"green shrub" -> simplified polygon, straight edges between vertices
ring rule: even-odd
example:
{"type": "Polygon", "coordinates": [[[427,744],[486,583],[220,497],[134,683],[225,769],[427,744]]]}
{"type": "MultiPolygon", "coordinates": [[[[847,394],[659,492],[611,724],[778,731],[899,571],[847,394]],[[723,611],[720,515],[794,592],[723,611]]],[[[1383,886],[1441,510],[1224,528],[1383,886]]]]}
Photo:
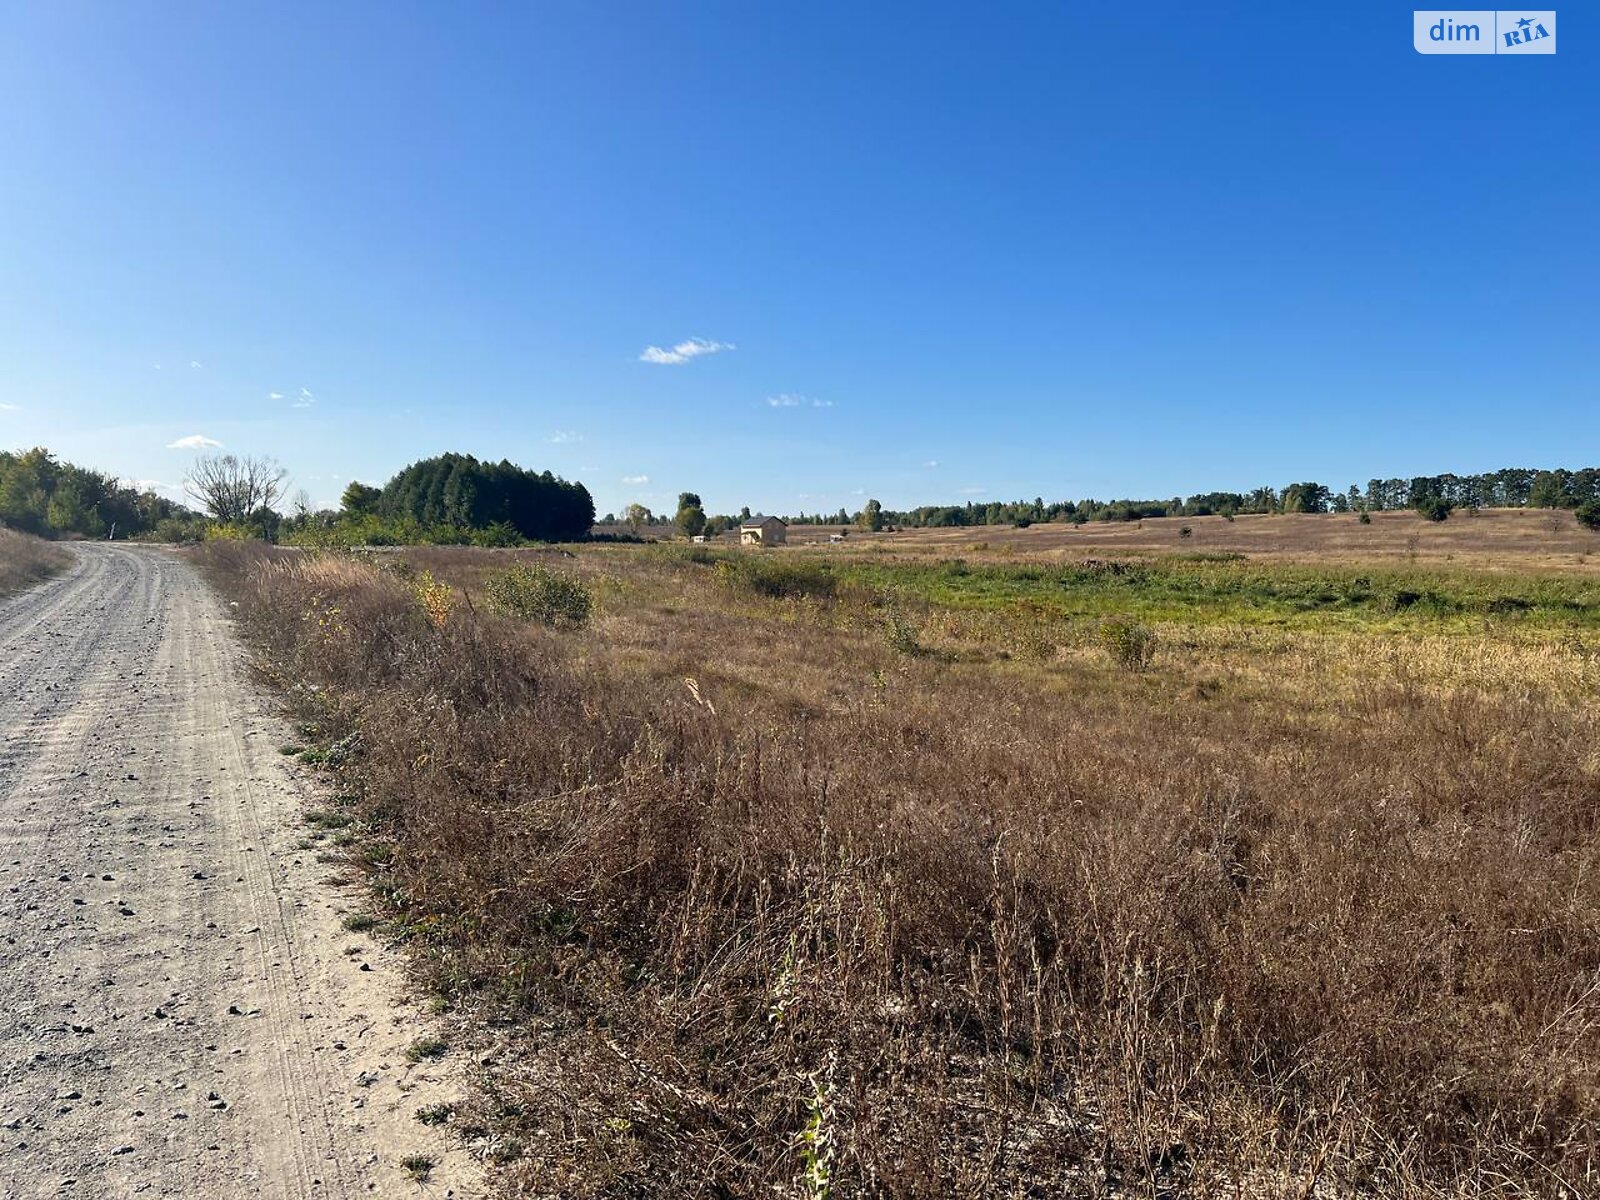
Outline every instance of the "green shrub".
{"type": "Polygon", "coordinates": [[[715,568],[717,577],[725,586],[777,599],[805,597],[828,599],[836,594],[837,582],[828,565],[810,559],[757,557],[748,553],[718,561],[715,568]]]}
{"type": "Polygon", "coordinates": [[[1358,522],[1363,525],[1370,525],[1372,522],[1370,513],[1363,509],[1358,516],[1358,522]]]}
{"type": "Polygon", "coordinates": [[[520,564],[489,575],[484,588],[490,609],[502,615],[549,625],[582,625],[589,619],[593,604],[592,594],[582,582],[535,564],[520,564]]]}
{"type": "Polygon", "coordinates": [[[1580,525],[1592,530],[1600,530],[1600,501],[1589,501],[1576,508],[1574,515],[1580,525]]]}
{"type": "Polygon", "coordinates": [[[914,657],[923,653],[924,649],[920,641],[920,630],[918,625],[910,616],[898,610],[892,609],[885,614],[885,636],[887,645],[895,652],[914,657]]]}
{"type": "Polygon", "coordinates": [[[1429,521],[1440,522],[1447,520],[1454,507],[1453,502],[1439,497],[1427,497],[1418,501],[1415,507],[1417,512],[1429,521]]]}
{"type": "Polygon", "coordinates": [[[1102,622],[1099,629],[1099,640],[1117,666],[1130,671],[1141,671],[1149,666],[1154,656],[1158,639],[1154,630],[1128,618],[1116,617],[1102,622]]]}

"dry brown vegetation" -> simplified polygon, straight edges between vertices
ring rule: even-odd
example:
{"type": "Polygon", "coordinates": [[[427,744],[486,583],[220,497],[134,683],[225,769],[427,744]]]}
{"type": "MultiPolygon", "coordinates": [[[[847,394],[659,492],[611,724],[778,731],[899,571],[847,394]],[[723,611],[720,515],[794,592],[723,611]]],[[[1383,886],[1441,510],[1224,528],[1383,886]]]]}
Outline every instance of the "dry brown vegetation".
{"type": "Polygon", "coordinates": [[[5,595],[26,587],[63,569],[71,561],[70,553],[49,542],[0,526],[0,595],[5,595]]]}
{"type": "Polygon", "coordinates": [[[1600,640],[1592,624],[1304,628],[1162,621],[1144,669],[1120,667],[1094,625],[1028,607],[974,610],[814,581],[775,599],[716,562],[652,548],[411,552],[371,562],[214,543],[201,552],[362,797],[360,847],[384,903],[442,996],[509,1038],[473,1115],[511,1194],[538,1196],[1296,1196],[1582,1196],[1600,1194],[1600,719],[1600,640]],[[547,628],[491,616],[482,603],[485,571],[529,559],[586,582],[597,604],[588,626],[547,628]]]}
{"type": "MultiPolygon", "coordinates": [[[[1083,557],[1087,555],[1191,552],[1231,552],[1291,561],[1368,563],[1409,562],[1470,564],[1481,569],[1586,571],[1600,574],[1600,533],[1582,526],[1570,510],[1486,509],[1478,511],[1458,510],[1446,522],[1432,522],[1411,511],[1375,512],[1364,526],[1355,514],[1245,514],[1230,521],[1221,516],[1155,518],[1132,522],[1048,523],[1019,528],[1009,526],[909,529],[875,535],[851,531],[854,548],[873,544],[899,553],[968,554],[990,552],[1000,556],[1083,557]],[[1187,539],[1179,535],[1185,526],[1192,531],[1187,539]]],[[[790,529],[791,543],[824,542],[838,526],[796,526],[790,529]]]]}

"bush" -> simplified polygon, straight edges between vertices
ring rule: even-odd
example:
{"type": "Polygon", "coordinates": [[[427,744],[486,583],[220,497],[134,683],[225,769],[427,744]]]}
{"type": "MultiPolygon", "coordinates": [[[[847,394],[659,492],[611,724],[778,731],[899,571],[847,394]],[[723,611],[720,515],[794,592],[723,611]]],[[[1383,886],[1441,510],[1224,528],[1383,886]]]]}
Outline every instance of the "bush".
{"type": "Polygon", "coordinates": [[[520,564],[488,576],[485,588],[486,597],[492,610],[502,615],[552,626],[563,625],[581,626],[589,619],[593,604],[592,594],[582,582],[535,564],[520,564]]]}
{"type": "Polygon", "coordinates": [[[836,595],[836,579],[826,564],[806,559],[791,558],[771,559],[744,554],[717,562],[715,570],[719,581],[732,589],[751,592],[775,599],[807,597],[829,599],[836,595]]]}
{"type": "Polygon", "coordinates": [[[1574,513],[1576,519],[1580,525],[1592,530],[1600,530],[1600,501],[1589,501],[1577,508],[1574,513]]]}
{"type": "Polygon", "coordinates": [[[1454,507],[1453,502],[1440,497],[1427,497],[1417,502],[1415,507],[1417,512],[1426,519],[1435,522],[1442,522],[1447,519],[1454,507]]]}
{"type": "Polygon", "coordinates": [[[1372,522],[1371,517],[1369,512],[1362,510],[1358,516],[1358,522],[1363,525],[1370,525],[1372,522]]]}
{"type": "Polygon", "coordinates": [[[1153,659],[1158,639],[1153,630],[1130,619],[1118,617],[1105,620],[1099,628],[1099,641],[1117,665],[1128,671],[1141,671],[1148,667],[1153,659]]]}

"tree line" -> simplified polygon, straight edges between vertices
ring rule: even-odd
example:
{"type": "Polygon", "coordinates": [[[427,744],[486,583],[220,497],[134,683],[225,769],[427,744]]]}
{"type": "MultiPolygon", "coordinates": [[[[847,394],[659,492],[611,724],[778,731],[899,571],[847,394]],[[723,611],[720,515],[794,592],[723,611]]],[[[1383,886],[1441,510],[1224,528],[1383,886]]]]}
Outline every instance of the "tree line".
{"type": "Polygon", "coordinates": [[[106,473],[61,461],[45,448],[37,447],[20,452],[0,452],[0,524],[38,536],[95,538],[173,535],[170,540],[182,540],[196,520],[196,513],[147,489],[142,490],[106,473]]]}
{"type": "Polygon", "coordinates": [[[1220,491],[1160,499],[1083,500],[1046,502],[1042,499],[921,506],[906,510],[883,509],[875,500],[854,514],[842,508],[833,513],[798,513],[785,517],[790,523],[864,527],[945,527],[1028,524],[1049,522],[1134,521],[1151,518],[1284,513],[1368,512],[1413,509],[1435,517],[1456,508],[1517,507],[1593,510],[1588,506],[1600,506],[1600,468],[1589,467],[1577,470],[1514,468],[1469,475],[1446,474],[1369,480],[1365,488],[1353,483],[1343,492],[1314,481],[1292,483],[1281,488],[1265,486],[1242,492],[1220,491]]]}

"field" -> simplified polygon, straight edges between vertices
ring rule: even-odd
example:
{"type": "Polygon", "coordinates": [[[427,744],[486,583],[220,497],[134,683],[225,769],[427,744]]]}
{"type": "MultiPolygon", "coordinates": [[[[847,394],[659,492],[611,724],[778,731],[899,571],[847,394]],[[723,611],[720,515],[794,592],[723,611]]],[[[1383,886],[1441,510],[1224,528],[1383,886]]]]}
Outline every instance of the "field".
{"type": "Polygon", "coordinates": [[[1600,1188],[1600,583],[1590,534],[1544,526],[1545,515],[1484,513],[1430,528],[1407,516],[1191,520],[1122,528],[918,531],[764,551],[720,547],[586,546],[520,551],[426,549],[363,557],[214,544],[197,553],[239,609],[358,813],[351,852],[369,873],[390,934],[414,948],[419,971],[489,1063],[459,1127],[495,1159],[507,1194],[534,1196],[1586,1196],[1600,1188]],[[520,592],[501,577],[514,563],[534,567],[520,592]]]}
{"type": "MultiPolygon", "coordinates": [[[[1298,562],[1470,564],[1480,569],[1600,570],[1600,532],[1583,528],[1568,510],[1489,509],[1459,512],[1445,522],[1431,522],[1410,511],[1376,512],[1364,526],[1354,514],[1241,515],[1231,521],[1221,516],[1147,519],[1135,522],[1092,522],[1081,526],[1053,523],[1019,529],[1006,526],[934,529],[906,529],[892,533],[848,535],[856,542],[892,547],[896,552],[944,555],[973,553],[976,545],[1002,556],[1082,558],[1097,555],[1164,554],[1179,552],[1234,553],[1298,562]]],[[[825,540],[837,526],[794,526],[789,532],[796,546],[825,540]]]]}

